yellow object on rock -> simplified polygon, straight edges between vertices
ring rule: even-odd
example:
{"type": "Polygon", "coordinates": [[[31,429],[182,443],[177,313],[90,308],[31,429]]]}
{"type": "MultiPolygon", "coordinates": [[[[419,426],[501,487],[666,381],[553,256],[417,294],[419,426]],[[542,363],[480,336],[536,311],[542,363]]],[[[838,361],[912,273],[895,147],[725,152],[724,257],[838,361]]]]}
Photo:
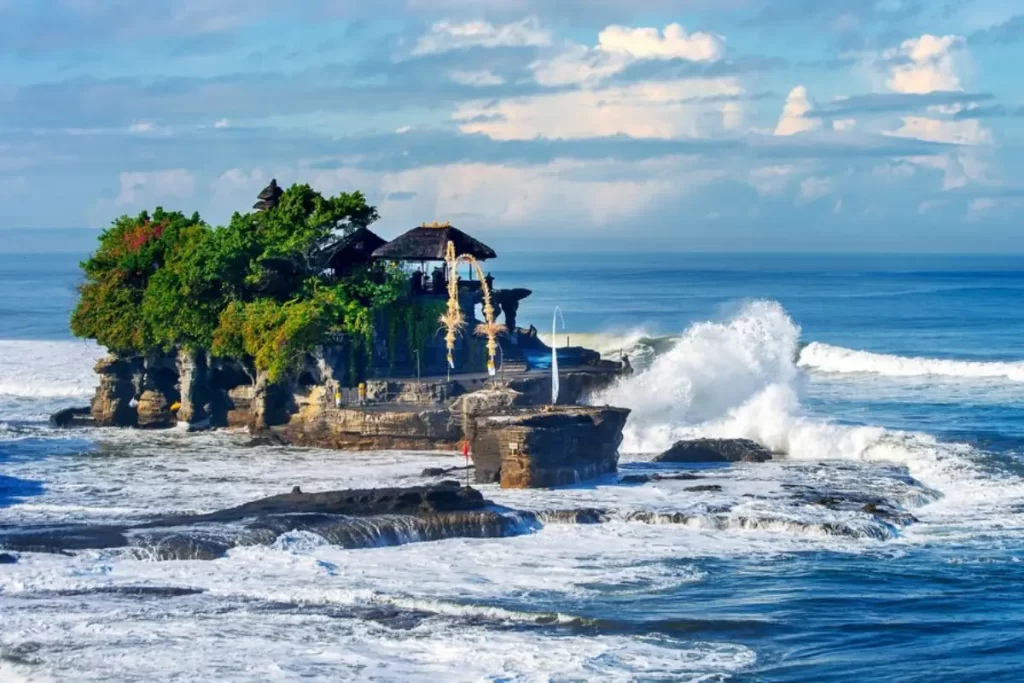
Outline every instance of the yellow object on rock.
{"type": "Polygon", "coordinates": [[[174,402],[170,407],[170,411],[173,412],[177,412],[180,408],[182,403],[178,402],[174,402]]]}

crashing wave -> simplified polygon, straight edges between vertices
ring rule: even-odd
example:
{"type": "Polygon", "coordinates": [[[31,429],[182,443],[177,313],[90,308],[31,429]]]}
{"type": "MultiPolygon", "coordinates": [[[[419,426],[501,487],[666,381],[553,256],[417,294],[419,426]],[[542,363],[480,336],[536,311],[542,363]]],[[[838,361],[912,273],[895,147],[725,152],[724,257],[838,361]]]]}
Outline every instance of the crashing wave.
{"type": "MultiPolygon", "coordinates": [[[[649,367],[595,397],[595,403],[627,406],[632,409],[622,448],[625,453],[656,453],[665,450],[677,440],[702,437],[751,439],[794,460],[815,461],[838,460],[900,464],[914,477],[944,495],[942,506],[948,514],[984,516],[983,506],[1001,507],[1024,498],[1024,484],[1017,478],[992,473],[969,445],[944,443],[926,434],[888,430],[880,427],[848,425],[810,415],[800,399],[806,375],[800,370],[822,354],[823,345],[809,345],[800,352],[800,329],[777,302],[755,301],[747,303],[731,319],[698,323],[685,330],[671,350],[657,357],[649,367]]],[[[1002,364],[1003,376],[1011,376],[1012,364],[1002,364]]],[[[998,364],[982,364],[990,374],[998,364]]]]}

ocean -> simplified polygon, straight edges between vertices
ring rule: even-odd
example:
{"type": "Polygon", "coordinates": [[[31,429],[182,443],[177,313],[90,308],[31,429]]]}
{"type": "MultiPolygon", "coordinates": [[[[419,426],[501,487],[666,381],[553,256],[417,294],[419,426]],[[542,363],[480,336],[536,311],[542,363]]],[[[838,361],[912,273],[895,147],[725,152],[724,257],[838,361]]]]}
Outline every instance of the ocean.
{"type": "MultiPolygon", "coordinates": [[[[256,681],[339,680],[418,681],[1017,681],[1024,662],[1024,257],[638,254],[506,254],[492,263],[497,287],[531,287],[518,318],[550,338],[554,307],[565,315],[554,341],[592,346],[614,359],[627,354],[638,372],[594,401],[632,408],[619,469],[623,475],[690,471],[700,482],[664,479],[631,486],[610,479],[555,491],[482,491],[495,502],[522,509],[600,507],[613,512],[606,524],[544,523],[507,538],[461,539],[345,550],[310,532],[286,532],[269,544],[234,547],[222,559],[166,561],[141,537],[128,550],[82,550],[68,556],[23,552],[15,564],[0,565],[0,681],[256,681]],[[788,455],[769,463],[691,467],[650,464],[650,458],[682,437],[746,437],[788,455]]],[[[51,431],[45,419],[56,408],[86,403],[94,385],[92,366],[102,350],[67,333],[80,254],[0,255],[0,529],[142,520],[158,513],[207,512],[300,486],[306,491],[420,483],[423,468],[459,464],[452,456],[408,453],[348,453],[253,445],[244,433],[51,431]]]]}

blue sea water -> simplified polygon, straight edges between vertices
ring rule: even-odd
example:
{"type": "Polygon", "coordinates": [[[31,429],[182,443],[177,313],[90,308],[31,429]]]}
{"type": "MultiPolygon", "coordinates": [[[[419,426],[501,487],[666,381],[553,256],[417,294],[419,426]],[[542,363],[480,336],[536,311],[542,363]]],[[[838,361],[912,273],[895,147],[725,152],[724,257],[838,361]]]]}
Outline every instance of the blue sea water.
{"type": "MultiPolygon", "coordinates": [[[[25,552],[16,564],[0,566],[0,680],[456,680],[1017,681],[1024,666],[1024,314],[1024,257],[624,254],[504,254],[491,265],[498,287],[530,287],[518,319],[549,336],[555,305],[565,314],[555,342],[590,345],[613,357],[628,353],[639,373],[598,399],[631,408],[621,468],[626,473],[664,472],[649,456],[680,438],[699,435],[748,437],[788,454],[772,463],[695,469],[712,490],[690,491],[695,482],[664,480],[631,487],[609,480],[559,491],[506,492],[484,487],[488,498],[519,508],[603,507],[617,514],[601,525],[549,524],[513,539],[462,539],[345,551],[307,533],[284,534],[271,546],[241,547],[214,561],[154,561],[141,554],[83,551],[70,558],[25,552]],[[137,586],[193,588],[202,592],[172,598],[123,590],[137,586]],[[902,517],[879,517],[860,503],[890,506],[902,517]],[[417,615],[396,623],[381,614],[417,615]]],[[[243,434],[55,433],[44,425],[49,410],[86,400],[92,387],[91,363],[103,350],[70,337],[66,325],[77,279],[75,254],[0,256],[0,527],[141,519],[160,511],[208,511],[301,485],[308,490],[416,482],[422,468],[448,460],[420,454],[349,454],[247,446],[243,434]]]]}

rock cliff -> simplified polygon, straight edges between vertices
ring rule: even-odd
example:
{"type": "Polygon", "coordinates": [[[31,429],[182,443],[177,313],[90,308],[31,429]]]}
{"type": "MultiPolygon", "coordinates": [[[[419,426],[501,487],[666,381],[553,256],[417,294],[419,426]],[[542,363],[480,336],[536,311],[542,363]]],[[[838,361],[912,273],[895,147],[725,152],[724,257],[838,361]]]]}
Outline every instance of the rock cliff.
{"type": "Polygon", "coordinates": [[[622,432],[630,411],[626,409],[589,407],[557,407],[548,406],[538,409],[524,409],[513,413],[475,418],[472,450],[478,483],[500,482],[502,488],[541,488],[573,484],[593,479],[617,471],[618,448],[622,440],[622,432]]]}

